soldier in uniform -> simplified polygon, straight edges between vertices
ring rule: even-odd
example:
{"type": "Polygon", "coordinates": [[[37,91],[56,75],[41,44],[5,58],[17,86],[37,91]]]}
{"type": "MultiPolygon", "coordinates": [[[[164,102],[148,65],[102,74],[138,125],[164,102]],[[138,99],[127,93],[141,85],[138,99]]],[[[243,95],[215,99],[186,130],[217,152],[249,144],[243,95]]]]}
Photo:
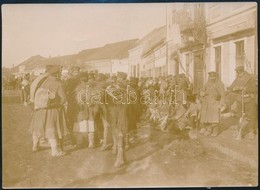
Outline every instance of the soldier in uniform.
{"type": "Polygon", "coordinates": [[[242,89],[244,92],[244,106],[245,120],[247,121],[247,125],[244,128],[243,133],[243,137],[245,134],[249,138],[255,138],[256,133],[257,129],[257,120],[258,116],[257,105],[257,93],[258,93],[257,89],[256,77],[255,77],[251,74],[249,74],[246,70],[245,72],[244,66],[238,66],[235,70],[237,74],[236,78],[228,89],[227,96],[227,105],[230,106],[236,101],[237,105],[236,107],[237,109],[236,113],[238,118],[242,116],[242,89]]]}
{"type": "Polygon", "coordinates": [[[108,134],[108,125],[106,117],[106,111],[104,103],[105,89],[109,82],[105,81],[107,80],[105,75],[101,73],[98,73],[95,80],[94,84],[94,88],[99,94],[100,92],[101,98],[100,103],[95,104],[93,108],[95,113],[95,125],[97,133],[96,132],[97,139],[100,139],[97,142],[102,144],[101,150],[107,150],[108,146],[107,142],[108,134]]]}
{"type": "MultiPolygon", "coordinates": [[[[32,118],[31,125],[33,136],[33,147],[32,149],[34,152],[39,150],[39,143],[41,138],[48,138],[51,148],[51,156],[61,156],[65,154],[63,151],[63,145],[62,141],[64,137],[68,134],[67,126],[64,109],[63,105],[65,104],[66,100],[66,95],[61,83],[59,79],[60,77],[61,67],[58,65],[48,65],[48,70],[46,65],[46,71],[50,74],[40,85],[39,89],[46,89],[43,91],[47,91],[47,93],[51,93],[53,96],[49,97],[49,102],[47,107],[35,109],[34,113],[32,118]]],[[[34,100],[34,104],[37,103],[34,96],[30,98],[34,100]]],[[[33,93],[36,97],[37,92],[33,93]]],[[[38,100],[42,100],[41,96],[38,100]]]]}
{"type": "Polygon", "coordinates": [[[217,79],[217,73],[215,72],[209,72],[209,78],[207,82],[203,88],[201,90],[200,95],[202,98],[200,121],[206,128],[202,128],[200,132],[207,136],[209,135],[213,136],[217,136],[218,134],[218,125],[220,121],[220,110],[225,104],[224,98],[225,90],[224,85],[221,81],[217,79]]]}
{"type": "Polygon", "coordinates": [[[76,122],[77,120],[77,109],[75,105],[77,105],[76,98],[76,90],[75,92],[76,87],[80,84],[80,77],[79,79],[80,68],[75,66],[71,68],[70,73],[70,78],[67,80],[65,85],[67,97],[68,98],[67,111],[68,126],[72,136],[71,137],[72,142],[73,146],[75,144],[75,140],[72,134],[73,134],[72,132],[75,120],[76,122]]]}

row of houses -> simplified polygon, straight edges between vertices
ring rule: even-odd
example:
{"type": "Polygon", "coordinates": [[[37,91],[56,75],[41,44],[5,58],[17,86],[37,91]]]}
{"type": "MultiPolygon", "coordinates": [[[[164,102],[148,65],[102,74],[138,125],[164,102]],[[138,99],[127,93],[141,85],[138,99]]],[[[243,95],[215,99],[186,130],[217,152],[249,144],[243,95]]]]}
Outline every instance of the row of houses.
{"type": "Polygon", "coordinates": [[[143,77],[154,77],[179,74],[184,73],[193,81],[195,90],[201,88],[207,79],[207,73],[210,71],[216,71],[223,82],[227,86],[231,84],[235,77],[235,68],[240,65],[244,65],[247,71],[256,75],[258,70],[257,53],[257,7],[256,3],[241,2],[237,3],[175,3],[167,7],[167,22],[166,26],[156,29],[139,41],[135,47],[129,50],[130,76],[143,77]]]}
{"type": "Polygon", "coordinates": [[[236,3],[175,3],[167,5],[166,25],[155,29],[140,39],[135,39],[114,43],[108,44],[102,47],[84,50],[76,54],[51,58],[44,58],[40,56],[35,56],[31,64],[23,63],[20,65],[29,65],[24,69],[38,74],[44,72],[45,64],[61,64],[64,68],[65,75],[71,66],[77,65],[84,71],[108,73],[112,75],[120,71],[128,73],[128,76],[141,77],[154,77],[172,75],[183,73],[187,75],[194,84],[195,90],[199,90],[205,82],[209,71],[217,71],[221,80],[228,86],[235,78],[234,68],[239,65],[245,65],[246,70],[257,75],[258,66],[257,59],[257,16],[257,7],[256,3],[242,2],[236,3]]]}

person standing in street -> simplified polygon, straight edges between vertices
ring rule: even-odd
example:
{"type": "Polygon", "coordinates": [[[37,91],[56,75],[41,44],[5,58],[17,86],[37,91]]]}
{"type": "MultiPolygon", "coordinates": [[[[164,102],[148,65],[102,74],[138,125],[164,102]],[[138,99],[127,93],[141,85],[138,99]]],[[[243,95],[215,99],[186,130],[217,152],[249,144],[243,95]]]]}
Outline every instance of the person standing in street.
{"type": "Polygon", "coordinates": [[[236,115],[239,119],[242,115],[244,111],[245,117],[246,125],[241,135],[246,137],[246,136],[250,139],[251,139],[255,138],[257,131],[257,120],[258,116],[257,103],[257,98],[258,90],[256,77],[246,71],[245,70],[244,66],[238,66],[235,70],[237,74],[236,78],[233,82],[228,88],[227,97],[227,105],[230,106],[235,102],[237,103],[236,110],[236,115]],[[242,105],[244,102],[243,108],[244,106],[244,110],[242,110],[242,105]],[[243,90],[243,95],[244,97],[242,97],[242,92],[243,90]],[[243,98],[243,103],[242,102],[242,98],[243,98]]]}
{"type": "Polygon", "coordinates": [[[200,133],[202,133],[206,136],[217,136],[219,131],[218,128],[219,128],[220,118],[220,109],[225,106],[224,96],[225,92],[225,88],[223,82],[222,82],[218,79],[217,78],[217,73],[213,71],[208,73],[209,77],[207,82],[200,92],[200,96],[202,97],[202,101],[201,110],[200,121],[203,125],[204,126],[200,131],[200,133]]]}
{"type": "Polygon", "coordinates": [[[21,83],[22,101],[25,106],[27,106],[29,98],[30,90],[30,76],[27,72],[27,75],[26,73],[21,83]]]}
{"type": "Polygon", "coordinates": [[[31,99],[34,104],[34,111],[31,123],[32,132],[33,136],[33,145],[32,149],[34,153],[39,150],[39,142],[41,138],[48,139],[49,143],[51,147],[51,156],[61,156],[66,154],[63,150],[63,139],[68,133],[66,120],[65,116],[64,105],[67,100],[65,92],[59,79],[61,74],[61,66],[57,65],[46,65],[46,70],[49,75],[36,86],[38,86],[32,94],[36,94],[31,99]]]}
{"type": "Polygon", "coordinates": [[[77,122],[77,111],[76,90],[75,92],[76,87],[80,84],[80,77],[79,79],[80,68],[75,66],[70,69],[70,78],[68,79],[67,80],[65,84],[65,90],[67,97],[68,101],[67,102],[67,109],[66,113],[68,122],[68,126],[70,131],[72,144],[73,146],[77,144],[76,143],[73,134],[73,130],[74,122],[77,122]]]}

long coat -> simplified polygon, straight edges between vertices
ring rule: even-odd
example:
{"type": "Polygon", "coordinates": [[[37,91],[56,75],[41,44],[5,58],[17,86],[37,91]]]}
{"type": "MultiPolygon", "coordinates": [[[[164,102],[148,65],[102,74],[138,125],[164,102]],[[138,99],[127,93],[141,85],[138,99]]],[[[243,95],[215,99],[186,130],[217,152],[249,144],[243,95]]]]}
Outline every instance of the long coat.
{"type": "Polygon", "coordinates": [[[77,105],[76,96],[76,88],[80,83],[80,82],[79,78],[69,78],[66,82],[65,89],[66,87],[66,92],[68,100],[67,113],[68,123],[70,128],[72,128],[75,121],[77,121],[77,114],[78,109],[76,105],[77,105]]]}
{"type": "Polygon", "coordinates": [[[223,104],[224,104],[224,96],[225,90],[224,85],[221,81],[217,81],[213,82],[209,80],[208,81],[202,89],[201,92],[201,96],[203,97],[202,102],[201,110],[200,121],[202,123],[219,123],[220,119],[220,105],[223,104]]]}
{"type": "Polygon", "coordinates": [[[61,83],[59,80],[52,76],[48,76],[48,78],[42,83],[41,88],[49,89],[51,92],[55,93],[55,98],[51,100],[51,104],[49,108],[45,109],[39,109],[34,111],[31,123],[31,128],[34,135],[45,138],[54,139],[60,139],[64,136],[68,135],[67,122],[66,123],[65,112],[63,106],[63,105],[66,101],[66,96],[61,83]]]}

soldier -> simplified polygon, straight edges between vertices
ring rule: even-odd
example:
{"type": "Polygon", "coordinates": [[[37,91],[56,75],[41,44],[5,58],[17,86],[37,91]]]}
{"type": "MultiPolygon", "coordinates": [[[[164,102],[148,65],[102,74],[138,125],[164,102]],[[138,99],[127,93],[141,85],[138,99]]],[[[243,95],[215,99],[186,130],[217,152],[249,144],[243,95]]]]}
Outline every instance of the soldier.
{"type": "Polygon", "coordinates": [[[77,120],[77,107],[74,105],[77,105],[76,96],[76,90],[75,92],[76,87],[80,84],[80,77],[79,79],[80,68],[75,66],[70,69],[70,78],[67,80],[65,85],[67,97],[68,98],[67,105],[67,112],[68,126],[72,136],[71,137],[72,142],[73,146],[75,144],[75,140],[72,134],[73,134],[72,132],[75,120],[76,122],[77,120]]]}
{"type": "Polygon", "coordinates": [[[22,82],[21,81],[21,86],[22,88],[21,87],[22,93],[22,100],[25,106],[27,106],[29,98],[30,90],[30,74],[29,73],[25,74],[25,75],[22,82]]]}
{"type": "Polygon", "coordinates": [[[243,130],[243,134],[244,133],[248,132],[247,137],[253,139],[251,138],[255,138],[257,126],[258,111],[257,110],[257,92],[258,94],[257,87],[256,78],[251,74],[249,74],[246,70],[245,72],[244,66],[238,66],[235,70],[237,74],[236,78],[228,89],[227,104],[229,106],[231,106],[236,100],[237,104],[237,117],[241,117],[242,115],[242,89],[244,92],[244,107],[245,119],[247,123],[246,127],[243,127],[247,130],[243,130]]]}
{"type": "Polygon", "coordinates": [[[201,110],[200,121],[206,128],[207,129],[203,128],[199,131],[207,136],[209,135],[213,136],[217,136],[218,134],[218,125],[220,121],[220,110],[225,104],[224,100],[224,96],[225,90],[224,85],[221,81],[217,79],[217,73],[215,72],[209,72],[209,78],[207,82],[203,88],[201,89],[200,96],[202,96],[202,101],[201,110]]]}
{"type": "Polygon", "coordinates": [[[77,121],[74,122],[73,133],[74,131],[74,136],[76,139],[77,145],[79,148],[84,147],[85,143],[88,138],[88,147],[90,148],[94,148],[94,115],[91,103],[89,102],[88,101],[88,97],[87,91],[89,90],[87,84],[88,77],[88,73],[86,72],[81,72],[79,76],[80,80],[80,84],[76,87],[75,91],[77,96],[75,97],[78,104],[73,106],[77,107],[77,121]]]}
{"type": "Polygon", "coordinates": [[[30,99],[34,102],[35,111],[32,118],[31,125],[33,136],[33,147],[32,149],[34,152],[39,150],[39,144],[40,138],[47,138],[51,146],[51,156],[61,156],[65,154],[63,151],[63,145],[62,141],[64,137],[68,134],[67,126],[63,104],[64,105],[66,101],[66,95],[61,83],[59,79],[60,77],[61,67],[58,65],[49,65],[45,68],[49,74],[39,86],[39,87],[35,89],[35,93],[33,92],[31,93],[36,95],[30,99]]]}

